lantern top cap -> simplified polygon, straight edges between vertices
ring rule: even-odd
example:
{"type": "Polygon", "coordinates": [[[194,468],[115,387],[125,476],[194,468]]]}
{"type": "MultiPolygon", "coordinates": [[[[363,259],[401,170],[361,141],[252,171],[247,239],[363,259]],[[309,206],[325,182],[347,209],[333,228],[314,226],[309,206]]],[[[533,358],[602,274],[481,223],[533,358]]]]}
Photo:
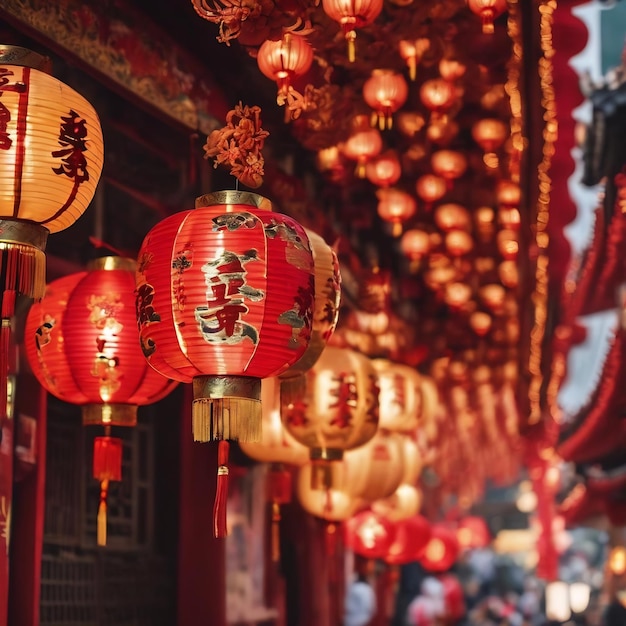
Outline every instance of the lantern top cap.
{"type": "Polygon", "coordinates": [[[98,270],[103,270],[107,271],[116,270],[123,270],[135,272],[137,268],[137,264],[136,260],[127,257],[113,256],[104,256],[90,261],[87,265],[87,269],[91,271],[98,270]]]}
{"type": "Polygon", "coordinates": [[[26,48],[14,45],[0,44],[0,64],[7,65],[13,65],[33,68],[44,72],[49,73],[51,69],[51,60],[47,57],[41,55],[26,48]]]}
{"type": "Polygon", "coordinates": [[[249,191],[229,190],[223,190],[205,194],[197,198],[195,202],[195,209],[202,208],[218,205],[224,206],[225,210],[228,211],[228,205],[249,205],[258,209],[263,210],[272,211],[272,204],[270,200],[258,194],[249,191]]]}

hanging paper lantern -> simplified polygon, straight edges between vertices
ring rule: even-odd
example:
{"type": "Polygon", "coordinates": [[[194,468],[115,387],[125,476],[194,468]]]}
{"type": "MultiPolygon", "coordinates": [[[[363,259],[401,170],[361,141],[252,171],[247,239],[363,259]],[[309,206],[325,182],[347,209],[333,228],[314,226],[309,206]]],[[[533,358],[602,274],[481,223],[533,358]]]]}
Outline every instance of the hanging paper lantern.
{"type": "Polygon", "coordinates": [[[376,156],[369,161],[366,166],[366,176],[371,183],[379,187],[388,187],[396,183],[400,178],[402,172],[400,162],[395,151],[388,151],[389,152],[376,156]]]}
{"type": "Polygon", "coordinates": [[[413,485],[402,483],[398,487],[390,497],[375,500],[371,505],[372,510],[392,522],[396,522],[408,519],[419,513],[422,501],[422,496],[420,491],[413,485]]]}
{"type": "Polygon", "coordinates": [[[378,189],[376,193],[378,200],[377,211],[380,218],[392,224],[392,233],[394,237],[400,236],[402,232],[402,224],[411,218],[415,213],[417,209],[417,205],[415,199],[409,194],[401,190],[394,188],[387,188],[383,189],[378,189]]]}
{"type": "Polygon", "coordinates": [[[404,232],[400,241],[400,248],[402,253],[410,262],[410,266],[412,273],[417,270],[422,259],[427,255],[430,250],[431,244],[430,235],[425,231],[418,229],[411,229],[404,232]]]}
{"type": "Polygon", "coordinates": [[[498,183],[496,192],[497,194],[497,201],[501,207],[511,207],[515,208],[519,207],[521,199],[521,193],[520,186],[512,181],[508,180],[503,180],[498,183]]]}
{"type": "Polygon", "coordinates": [[[471,219],[469,211],[462,205],[455,203],[445,203],[437,207],[434,213],[434,219],[437,226],[446,233],[456,230],[470,231],[471,227],[471,219]]]}
{"type": "Polygon", "coordinates": [[[302,76],[310,69],[313,59],[313,49],[305,38],[291,32],[286,32],[279,41],[267,40],[260,46],[257,56],[257,61],[259,68],[263,74],[278,84],[279,95],[286,96],[293,77],[302,76]]]}
{"type": "Polygon", "coordinates": [[[439,118],[445,115],[455,102],[456,96],[454,85],[450,82],[442,78],[436,78],[425,81],[420,88],[419,94],[422,102],[432,113],[434,117],[431,117],[431,121],[435,121],[439,118]]]}
{"type": "Polygon", "coordinates": [[[416,192],[418,196],[425,204],[425,207],[428,211],[436,201],[440,199],[445,195],[447,188],[446,180],[442,177],[431,174],[426,174],[419,177],[416,182],[416,192]]]}
{"type": "Polygon", "coordinates": [[[504,229],[515,231],[519,230],[521,223],[521,216],[518,208],[514,207],[503,207],[498,210],[498,220],[504,229]]]}
{"type": "Polygon", "coordinates": [[[143,358],[138,341],[135,312],[135,261],[117,257],[105,257],[92,262],[88,270],[67,276],[50,283],[42,301],[32,306],[27,317],[25,329],[26,354],[34,374],[45,389],[61,400],[82,406],[83,425],[101,425],[105,427],[105,436],[96,438],[94,449],[94,475],[101,483],[101,502],[98,517],[98,544],[106,544],[106,498],[109,480],[121,480],[121,440],[110,436],[110,426],[135,426],[137,417],[137,407],[153,403],[167,395],[176,384],[154,371],[143,358]]]}
{"type": "Polygon", "coordinates": [[[348,57],[350,62],[355,62],[355,57],[356,29],[361,28],[370,24],[376,19],[382,10],[383,4],[383,0],[322,0],[322,7],[326,14],[332,19],[338,22],[341,26],[348,45],[348,57]]]}
{"type": "Polygon", "coordinates": [[[467,0],[468,6],[470,10],[482,19],[482,32],[486,34],[490,34],[494,33],[494,20],[506,10],[507,6],[506,0],[467,0]]]}
{"type": "Polygon", "coordinates": [[[465,516],[459,520],[456,530],[456,536],[460,547],[465,549],[480,548],[486,547],[491,542],[491,534],[487,525],[483,518],[476,516],[465,516]]]}
{"type": "Polygon", "coordinates": [[[472,125],[472,136],[474,140],[483,150],[486,153],[483,159],[486,164],[493,162],[497,163],[497,157],[495,153],[504,142],[509,134],[509,128],[503,121],[496,118],[483,118],[472,125]]]}
{"type": "Polygon", "coordinates": [[[451,188],[452,182],[463,175],[467,168],[467,159],[462,153],[452,150],[440,150],[432,154],[431,159],[431,164],[435,173],[447,181],[448,188],[451,188]]]}
{"type": "Polygon", "coordinates": [[[461,282],[454,282],[446,285],[445,290],[444,300],[449,307],[455,310],[459,310],[464,308],[470,300],[472,295],[472,290],[470,286],[461,282]]]}
{"type": "Polygon", "coordinates": [[[430,48],[430,39],[423,37],[421,37],[414,40],[401,40],[399,44],[399,54],[408,66],[410,79],[413,82],[416,78],[417,65],[421,60],[423,56],[430,48]]]}
{"type": "Polygon", "coordinates": [[[298,441],[310,449],[310,458],[315,462],[314,482],[319,487],[331,485],[331,463],[342,459],[344,451],[363,445],[376,434],[378,423],[378,392],[376,372],[368,358],[352,350],[328,346],[314,365],[304,375],[283,381],[281,387],[281,417],[288,432],[298,441]]]}
{"type": "Polygon", "coordinates": [[[402,111],[397,114],[396,118],[398,130],[404,135],[408,137],[413,137],[424,127],[425,119],[421,113],[413,111],[402,111]]]}
{"type": "Polygon", "coordinates": [[[443,526],[435,524],[431,528],[431,536],[419,560],[424,569],[430,572],[444,572],[450,569],[456,561],[459,554],[459,546],[458,541],[453,531],[443,526]]]}
{"type": "Polygon", "coordinates": [[[383,558],[388,564],[395,565],[404,565],[413,562],[418,561],[421,557],[431,537],[431,528],[427,519],[420,515],[415,515],[406,519],[394,523],[394,539],[387,553],[383,558]]]}
{"type": "Polygon", "coordinates": [[[445,246],[447,251],[454,257],[459,257],[468,254],[473,248],[474,244],[472,236],[467,232],[463,230],[452,230],[445,234],[445,246]]]}
{"type": "Polygon", "coordinates": [[[403,76],[393,70],[381,69],[375,69],[363,87],[363,95],[366,102],[374,111],[380,130],[391,129],[393,124],[392,116],[406,101],[408,94],[408,86],[403,76]]]}
{"type": "Polygon", "coordinates": [[[394,528],[393,524],[370,510],[366,510],[356,514],[346,522],[346,544],[352,549],[354,553],[369,559],[385,558],[394,539],[394,528]]]}
{"type": "Polygon", "coordinates": [[[441,77],[448,82],[453,83],[463,77],[466,71],[467,67],[464,63],[457,59],[451,58],[444,58],[440,60],[438,67],[441,77]]]}
{"type": "Polygon", "coordinates": [[[469,322],[470,326],[477,336],[484,337],[489,331],[492,325],[492,319],[490,315],[482,311],[475,311],[470,315],[469,322]]]}
{"type": "Polygon", "coordinates": [[[366,175],[366,163],[380,153],[383,145],[382,138],[379,131],[373,128],[358,126],[349,137],[342,147],[343,154],[348,158],[357,162],[355,173],[357,177],[364,178],[366,175]]]}
{"type": "Polygon", "coordinates": [[[517,259],[519,248],[518,235],[515,231],[506,229],[499,232],[496,237],[498,249],[504,260],[513,260],[517,259]]]}
{"type": "Polygon", "coordinates": [[[459,127],[458,123],[446,116],[433,120],[426,129],[426,137],[429,142],[438,146],[444,147],[450,144],[454,138],[459,134],[459,127]]]}

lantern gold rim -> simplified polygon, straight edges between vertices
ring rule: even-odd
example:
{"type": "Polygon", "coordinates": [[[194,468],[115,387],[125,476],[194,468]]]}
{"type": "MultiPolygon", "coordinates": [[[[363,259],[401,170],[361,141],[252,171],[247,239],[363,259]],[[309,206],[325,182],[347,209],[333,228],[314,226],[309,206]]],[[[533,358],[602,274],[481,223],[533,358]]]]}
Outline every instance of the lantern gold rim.
{"type": "Polygon", "coordinates": [[[0,218],[0,243],[15,243],[28,246],[29,245],[43,251],[46,246],[49,230],[37,223],[18,219],[4,218],[0,218]]]}
{"type": "Polygon", "coordinates": [[[337,461],[343,459],[343,450],[338,448],[327,448],[315,447],[310,449],[310,459],[313,461],[323,460],[326,461],[337,461]]]}
{"type": "Polygon", "coordinates": [[[136,260],[127,257],[111,256],[104,256],[91,260],[87,265],[87,269],[91,271],[96,270],[103,270],[107,271],[116,270],[123,270],[135,272],[137,268],[137,264],[136,260]]]}
{"type": "Polygon", "coordinates": [[[83,425],[94,425],[115,426],[134,427],[137,423],[137,405],[116,403],[104,403],[102,404],[87,404],[82,406],[82,417],[83,425]]]}
{"type": "Polygon", "coordinates": [[[12,65],[21,66],[48,72],[51,63],[49,58],[39,54],[27,48],[15,45],[0,44],[0,65],[12,65]]]}
{"type": "Polygon", "coordinates": [[[231,190],[223,190],[202,195],[195,200],[195,209],[209,207],[218,205],[227,212],[229,205],[249,205],[261,210],[272,211],[272,204],[270,200],[259,194],[247,191],[231,190]]]}

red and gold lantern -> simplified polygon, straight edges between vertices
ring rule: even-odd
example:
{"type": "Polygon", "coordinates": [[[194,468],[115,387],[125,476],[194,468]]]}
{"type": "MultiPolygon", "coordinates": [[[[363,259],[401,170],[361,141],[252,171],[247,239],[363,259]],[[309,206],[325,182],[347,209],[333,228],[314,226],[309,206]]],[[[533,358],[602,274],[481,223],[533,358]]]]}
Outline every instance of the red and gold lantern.
{"type": "Polygon", "coordinates": [[[425,204],[425,208],[429,210],[433,204],[444,196],[447,190],[446,180],[442,177],[431,174],[426,174],[419,177],[416,182],[416,192],[418,196],[425,204]]]}
{"type": "Polygon", "coordinates": [[[520,186],[516,183],[510,180],[503,180],[498,183],[496,192],[497,194],[497,201],[501,207],[507,207],[518,208],[521,200],[521,193],[520,186]]]}
{"type": "Polygon", "coordinates": [[[431,535],[422,555],[419,560],[421,564],[427,572],[440,573],[448,571],[454,564],[458,557],[460,549],[455,533],[451,530],[441,525],[436,524],[431,527],[431,535]]]}
{"type": "Polygon", "coordinates": [[[364,178],[366,175],[366,163],[381,152],[383,144],[379,130],[372,128],[357,127],[347,140],[342,147],[343,154],[348,158],[357,162],[355,173],[357,177],[364,178]]]}
{"type": "Polygon", "coordinates": [[[379,201],[377,207],[378,215],[385,221],[391,223],[393,236],[397,237],[402,234],[402,227],[403,223],[413,217],[417,209],[417,205],[415,199],[409,194],[401,190],[394,188],[377,189],[376,195],[379,201]]]}
{"type": "Polygon", "coordinates": [[[375,69],[363,87],[363,95],[366,102],[375,112],[373,120],[377,119],[380,130],[391,129],[393,124],[392,116],[406,101],[408,94],[408,86],[403,76],[395,71],[386,69],[375,69]]]}
{"type": "Polygon", "coordinates": [[[469,211],[462,205],[455,203],[445,203],[437,207],[434,213],[434,219],[437,226],[446,233],[456,230],[470,231],[471,227],[471,219],[469,211]]]}
{"type": "Polygon", "coordinates": [[[446,180],[449,189],[451,188],[453,181],[461,177],[465,172],[467,168],[467,159],[461,152],[453,150],[439,150],[432,154],[431,159],[431,164],[435,173],[442,178],[446,180]]]}
{"type": "Polygon", "coordinates": [[[414,40],[401,40],[399,44],[399,53],[401,57],[406,63],[409,70],[409,75],[411,82],[416,79],[417,66],[423,56],[430,48],[430,39],[423,37],[421,37],[414,40]]]}
{"type": "Polygon", "coordinates": [[[469,253],[474,248],[474,242],[472,236],[467,232],[463,230],[451,230],[445,234],[445,248],[452,257],[460,257],[469,253]]]}
{"type": "Polygon", "coordinates": [[[424,82],[420,88],[419,94],[422,102],[432,113],[431,121],[435,122],[440,118],[444,116],[456,101],[456,93],[454,85],[449,81],[442,78],[434,78],[424,82]]]}
{"type": "Polygon", "coordinates": [[[404,232],[400,241],[401,252],[410,262],[411,271],[416,271],[419,267],[420,261],[430,252],[431,242],[430,235],[425,231],[418,229],[411,229],[404,232]]]}
{"type": "Polygon", "coordinates": [[[383,558],[389,565],[402,565],[419,560],[430,540],[431,534],[431,528],[427,519],[420,515],[415,515],[405,519],[394,523],[394,539],[387,553],[383,558]]]}
{"type": "Polygon", "coordinates": [[[493,34],[495,29],[494,26],[494,20],[506,10],[507,6],[506,0],[467,0],[468,6],[472,12],[481,18],[482,22],[482,31],[486,34],[493,34]]]}
{"type": "Polygon", "coordinates": [[[388,187],[396,183],[400,178],[402,172],[400,162],[395,151],[389,151],[371,159],[366,166],[366,176],[371,183],[379,187],[388,187]]]}
{"type": "Polygon", "coordinates": [[[383,517],[369,510],[358,513],[346,522],[346,544],[352,549],[354,553],[369,559],[385,558],[394,540],[394,525],[383,517]]]}
{"type": "Polygon", "coordinates": [[[341,26],[348,45],[348,57],[350,62],[355,62],[355,57],[356,29],[361,28],[370,24],[376,19],[382,10],[383,4],[383,0],[322,0],[322,7],[326,14],[332,19],[338,22],[341,26]]]}
{"type": "Polygon", "coordinates": [[[482,148],[485,153],[483,160],[486,165],[491,167],[494,163],[497,167],[498,159],[495,153],[502,145],[509,134],[509,128],[503,121],[496,118],[484,118],[474,123],[472,130],[472,136],[475,142],[482,148]]]}
{"type": "Polygon", "coordinates": [[[286,32],[279,41],[267,40],[260,46],[257,56],[257,61],[259,68],[263,74],[278,84],[279,95],[285,96],[288,91],[292,78],[303,75],[310,69],[313,59],[313,49],[305,38],[292,32],[286,32]]]}
{"type": "Polygon", "coordinates": [[[135,426],[137,418],[137,407],[156,402],[170,392],[176,383],[155,372],[143,358],[138,341],[135,312],[135,261],[117,257],[105,257],[93,261],[88,270],[58,279],[50,284],[42,301],[32,306],[27,317],[25,329],[26,354],[34,374],[45,389],[60,399],[82,407],[83,425],[104,425],[106,436],[96,438],[94,448],[94,476],[101,482],[101,499],[98,517],[98,544],[106,544],[106,498],[109,480],[121,480],[122,440],[110,436],[111,426],[135,426]]]}

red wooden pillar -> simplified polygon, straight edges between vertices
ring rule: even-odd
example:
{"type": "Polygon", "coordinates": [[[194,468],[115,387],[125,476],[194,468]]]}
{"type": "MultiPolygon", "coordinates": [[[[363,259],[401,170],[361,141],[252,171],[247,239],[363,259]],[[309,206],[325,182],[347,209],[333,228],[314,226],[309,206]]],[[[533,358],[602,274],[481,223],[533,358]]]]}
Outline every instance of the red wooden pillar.
{"type": "Polygon", "coordinates": [[[213,506],[216,490],[217,460],[217,445],[210,443],[193,443],[191,421],[192,391],[191,385],[186,385],[181,416],[181,433],[178,578],[178,613],[177,626],[226,626],[225,539],[215,539],[213,535],[213,506]]]}
{"type": "Polygon", "coordinates": [[[8,614],[9,580],[9,559],[8,555],[10,527],[10,512],[12,500],[13,470],[13,446],[14,420],[0,415],[0,425],[2,438],[0,444],[0,626],[7,626],[8,614]]]}

